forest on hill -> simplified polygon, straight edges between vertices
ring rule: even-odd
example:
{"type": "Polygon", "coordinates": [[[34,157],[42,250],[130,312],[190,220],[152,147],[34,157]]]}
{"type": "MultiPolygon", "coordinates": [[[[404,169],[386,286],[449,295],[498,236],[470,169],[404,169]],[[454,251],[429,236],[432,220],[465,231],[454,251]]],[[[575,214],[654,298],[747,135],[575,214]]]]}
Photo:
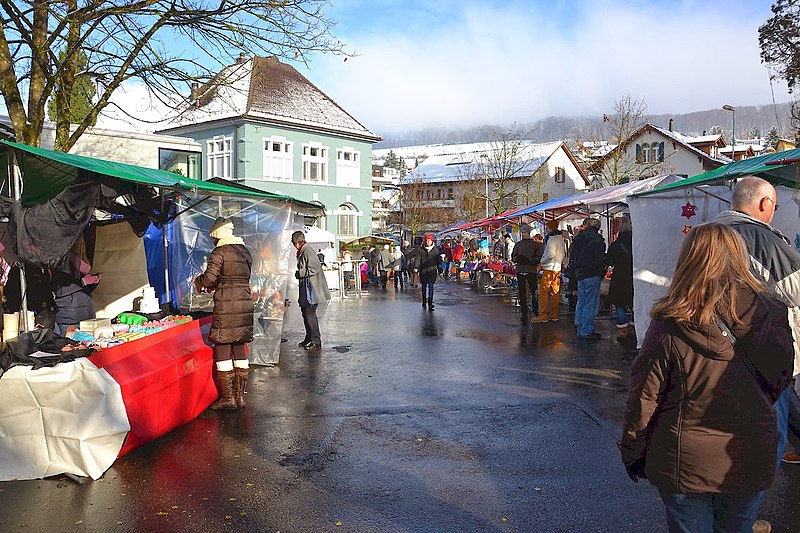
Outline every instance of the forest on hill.
{"type": "MultiPolygon", "coordinates": [[[[511,124],[497,124],[462,128],[434,127],[394,134],[377,132],[383,136],[383,140],[372,147],[375,149],[436,144],[456,144],[491,141],[496,131],[508,129],[511,124]]],[[[515,128],[524,134],[524,138],[537,142],[546,142],[558,140],[594,140],[603,138],[603,116],[593,117],[547,117],[531,123],[518,123],[515,128]]],[[[775,127],[782,137],[793,139],[797,132],[792,131],[790,117],[791,103],[774,104],[736,107],[736,139],[747,139],[766,135],[775,127]]],[[[719,108],[680,114],[645,114],[642,121],[666,128],[670,127],[668,122],[673,119],[673,130],[686,135],[699,135],[718,127],[729,139],[732,125],[732,113],[719,108]]]]}

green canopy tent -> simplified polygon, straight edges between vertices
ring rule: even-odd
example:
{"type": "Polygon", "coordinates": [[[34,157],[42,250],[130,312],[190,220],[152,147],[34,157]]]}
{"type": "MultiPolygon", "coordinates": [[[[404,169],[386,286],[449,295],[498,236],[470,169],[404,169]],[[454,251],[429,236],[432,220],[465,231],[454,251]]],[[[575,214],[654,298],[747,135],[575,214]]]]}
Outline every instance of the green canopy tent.
{"type": "Polygon", "coordinates": [[[307,209],[320,210],[320,205],[301,201],[291,197],[231,184],[191,179],[172,172],[61,152],[0,140],[0,164],[8,166],[10,157],[14,155],[23,177],[23,187],[21,199],[23,205],[34,205],[53,198],[66,187],[74,183],[81,177],[101,180],[111,178],[141,185],[176,191],[189,191],[215,196],[234,196],[255,197],[278,201],[295,203],[307,209]]]}
{"type": "Polygon", "coordinates": [[[774,185],[781,185],[791,188],[797,187],[800,168],[796,163],[800,160],[800,148],[778,152],[775,152],[756,157],[733,162],[711,171],[707,172],[654,189],[636,194],[634,196],[647,196],[670,190],[696,186],[716,182],[725,181],[748,175],[756,175],[770,182],[774,185]]]}
{"type": "MultiPolygon", "coordinates": [[[[163,223],[169,221],[165,213],[164,200],[165,191],[184,192],[201,198],[192,205],[203,202],[213,197],[247,198],[251,201],[272,203],[289,204],[293,211],[306,215],[313,214],[322,215],[324,207],[319,204],[301,201],[291,197],[239,186],[234,183],[213,182],[191,179],[172,172],[66,153],[0,140],[0,164],[5,164],[9,169],[8,185],[2,188],[2,194],[10,196],[14,191],[23,207],[36,206],[54,198],[66,188],[77,183],[96,181],[101,184],[109,185],[116,190],[115,186],[122,182],[142,188],[157,189],[161,198],[160,216],[156,220],[150,212],[150,219],[163,223]],[[18,176],[22,184],[14,184],[18,176]]],[[[165,282],[169,279],[165,254],[165,282]]],[[[22,276],[22,293],[26,293],[22,276]]],[[[179,211],[172,216],[179,216],[179,211]]],[[[169,287],[166,292],[169,296],[169,287]]]]}

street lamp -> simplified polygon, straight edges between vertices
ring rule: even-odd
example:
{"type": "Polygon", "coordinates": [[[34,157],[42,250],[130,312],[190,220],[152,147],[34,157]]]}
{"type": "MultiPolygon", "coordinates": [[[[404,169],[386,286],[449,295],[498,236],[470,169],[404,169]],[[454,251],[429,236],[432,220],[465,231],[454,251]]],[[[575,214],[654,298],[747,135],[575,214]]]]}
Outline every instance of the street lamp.
{"type": "Polygon", "coordinates": [[[722,106],[722,109],[728,111],[732,112],[732,154],[731,159],[735,161],[735,107],[727,104],[722,106]]]}

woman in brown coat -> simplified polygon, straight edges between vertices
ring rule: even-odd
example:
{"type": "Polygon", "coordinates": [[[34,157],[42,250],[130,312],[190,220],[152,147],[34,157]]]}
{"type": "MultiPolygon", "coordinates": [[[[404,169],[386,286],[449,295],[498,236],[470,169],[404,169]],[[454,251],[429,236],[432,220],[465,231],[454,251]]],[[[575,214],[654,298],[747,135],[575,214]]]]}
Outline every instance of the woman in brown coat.
{"type": "Polygon", "coordinates": [[[736,232],[721,224],[710,223],[695,227],[687,236],[680,251],[673,281],[665,296],[656,302],[651,311],[652,319],[641,350],[632,367],[631,383],[620,448],[627,473],[635,481],[644,477],[658,489],[665,505],[669,531],[751,531],[765,490],[771,485],[777,464],[777,424],[773,403],[790,382],[793,362],[792,338],[786,305],[766,293],[764,288],[749,272],[749,261],[743,240],[736,232]]]}
{"type": "Polygon", "coordinates": [[[215,410],[234,410],[245,405],[244,396],[249,370],[249,362],[245,350],[245,344],[253,340],[253,301],[250,288],[252,258],[242,239],[233,235],[233,223],[221,216],[213,224],[209,234],[216,245],[209,258],[206,270],[193,281],[198,290],[214,290],[214,303],[212,324],[208,340],[214,343],[214,357],[221,387],[219,399],[209,407],[215,410]]]}

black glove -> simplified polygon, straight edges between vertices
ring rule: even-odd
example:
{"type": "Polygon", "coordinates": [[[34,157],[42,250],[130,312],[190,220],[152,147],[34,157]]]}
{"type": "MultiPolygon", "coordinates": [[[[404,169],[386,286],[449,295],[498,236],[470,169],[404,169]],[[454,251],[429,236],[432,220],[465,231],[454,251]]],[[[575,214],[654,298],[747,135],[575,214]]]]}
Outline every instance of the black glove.
{"type": "Polygon", "coordinates": [[[641,479],[647,479],[644,469],[645,464],[644,459],[639,459],[633,463],[625,466],[626,472],[629,477],[633,482],[637,482],[641,479]]]}
{"type": "Polygon", "coordinates": [[[296,271],[295,274],[296,279],[300,280],[300,276],[299,271],[296,271]]]}

